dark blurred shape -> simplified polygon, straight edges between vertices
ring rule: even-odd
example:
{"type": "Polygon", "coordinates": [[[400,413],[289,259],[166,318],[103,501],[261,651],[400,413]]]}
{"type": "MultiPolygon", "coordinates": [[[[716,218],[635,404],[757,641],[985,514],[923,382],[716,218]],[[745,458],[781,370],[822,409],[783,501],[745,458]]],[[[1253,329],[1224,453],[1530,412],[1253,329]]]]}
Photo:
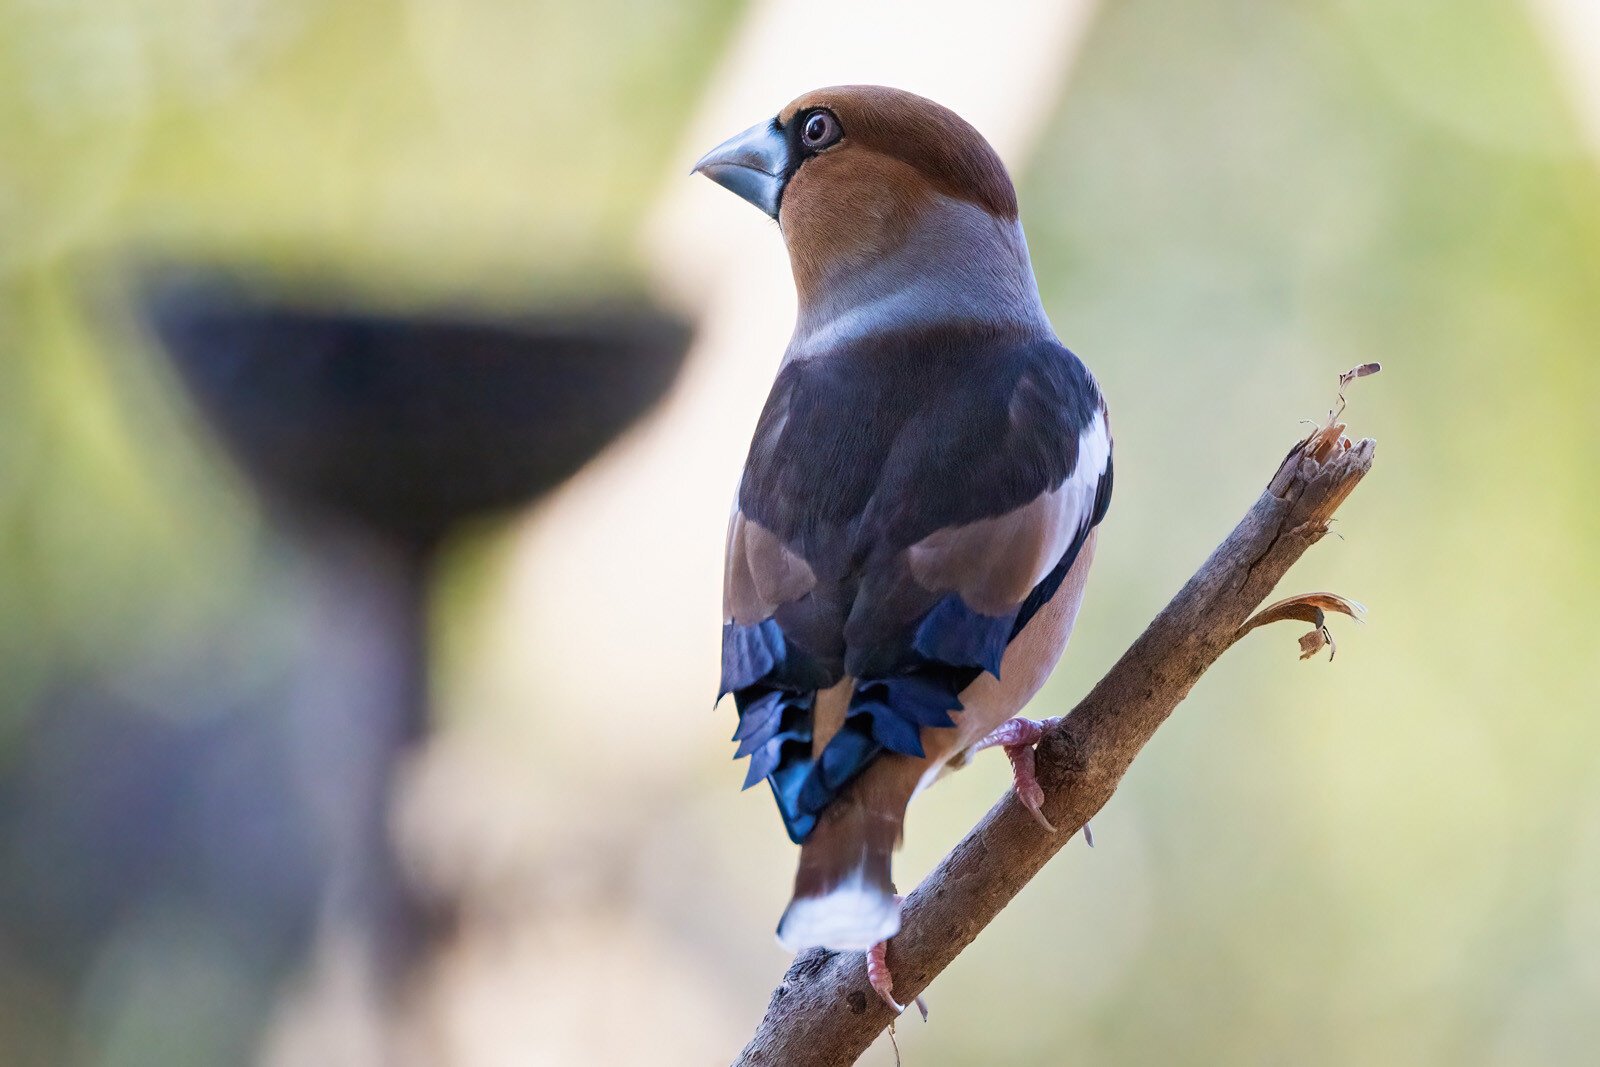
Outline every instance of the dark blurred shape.
{"type": "Polygon", "coordinates": [[[525,505],[565,480],[662,398],[681,365],[690,333],[680,321],[643,304],[597,304],[589,310],[500,317],[459,312],[381,312],[290,287],[259,284],[231,271],[166,267],[138,278],[141,308],[201,412],[279,519],[306,579],[294,626],[299,639],[283,710],[288,732],[288,785],[304,813],[319,876],[314,919],[323,943],[355,952],[376,1000],[396,1007],[452,923],[450,902],[424,899],[408,884],[390,830],[396,768],[428,724],[428,589],[438,547],[455,523],[525,505]]]}
{"type": "Polygon", "coordinates": [[[412,541],[432,541],[459,519],[522,505],[567,479],[660,399],[679,371],[689,335],[683,322],[647,306],[618,304],[537,316],[494,318],[427,312],[410,315],[311,304],[222,272],[165,268],[145,275],[142,290],[149,319],[201,409],[245,469],[269,496],[412,541]]]}

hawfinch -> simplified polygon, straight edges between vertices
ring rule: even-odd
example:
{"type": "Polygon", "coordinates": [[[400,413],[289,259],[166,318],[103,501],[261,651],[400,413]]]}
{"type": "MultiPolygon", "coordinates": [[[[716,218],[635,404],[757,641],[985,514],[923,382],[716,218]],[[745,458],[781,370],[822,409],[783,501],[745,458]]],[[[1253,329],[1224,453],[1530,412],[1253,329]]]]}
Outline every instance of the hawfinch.
{"type": "Polygon", "coordinates": [[[1112,483],[1111,444],[1105,401],[1086,366],[1057,340],[1040,301],[1008,171],[984,137],[952,111],[919,96],[879,86],[842,86],[811,92],[702,157],[694,169],[776,218],[786,243],[798,296],[798,321],[754,434],[727,535],[721,691],[738,705],[737,756],[750,758],[745,787],[767,780],[790,838],[801,846],[793,896],[776,931],[787,949],[865,950],[872,985],[897,1010],[882,944],[900,929],[890,866],[910,798],[981,748],[1000,744],[1011,754],[1018,797],[1044,822],[1032,756],[1043,724],[1014,718],[1050,674],[1072,632],[1112,483]]]}

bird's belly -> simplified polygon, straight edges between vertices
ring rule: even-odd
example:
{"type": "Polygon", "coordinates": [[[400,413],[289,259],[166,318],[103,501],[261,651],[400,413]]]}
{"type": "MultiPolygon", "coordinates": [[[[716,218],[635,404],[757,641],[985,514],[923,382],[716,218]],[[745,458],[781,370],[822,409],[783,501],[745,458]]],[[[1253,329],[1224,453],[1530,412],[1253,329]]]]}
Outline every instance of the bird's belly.
{"type": "Polygon", "coordinates": [[[1098,531],[1091,531],[1060,587],[1005,649],[998,678],[985,672],[959,694],[963,706],[954,731],[925,729],[922,734],[925,749],[932,758],[916,787],[918,793],[947,771],[963,764],[970,748],[1002,723],[1018,714],[1048,679],[1070,638],[1082,602],[1088,570],[1092,561],[1098,531]]]}

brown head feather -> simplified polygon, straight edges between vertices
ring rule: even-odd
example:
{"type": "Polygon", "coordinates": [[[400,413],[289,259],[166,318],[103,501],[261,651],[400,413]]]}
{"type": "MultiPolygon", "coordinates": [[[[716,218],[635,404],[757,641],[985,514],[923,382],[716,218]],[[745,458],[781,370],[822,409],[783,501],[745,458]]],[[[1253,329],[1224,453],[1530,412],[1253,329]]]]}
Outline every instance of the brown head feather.
{"type": "Polygon", "coordinates": [[[844,135],[837,143],[806,159],[786,185],[779,213],[802,302],[806,302],[834,268],[865,263],[901,242],[923,208],[939,195],[977,205],[1004,222],[1015,222],[1019,213],[1014,187],[1002,161],[981,134],[953,111],[915,94],[880,86],[840,86],[810,91],[780,111],[777,121],[785,126],[813,108],[826,108],[837,116],[844,135]]]}
{"type": "Polygon", "coordinates": [[[1013,184],[1002,161],[979,131],[953,111],[925,97],[883,86],[860,85],[823,88],[798,97],[779,113],[779,121],[786,126],[797,114],[822,106],[839,118],[845,136],[834,153],[851,144],[909,166],[940,194],[977,203],[999,218],[1014,220],[1019,212],[1013,184]]]}

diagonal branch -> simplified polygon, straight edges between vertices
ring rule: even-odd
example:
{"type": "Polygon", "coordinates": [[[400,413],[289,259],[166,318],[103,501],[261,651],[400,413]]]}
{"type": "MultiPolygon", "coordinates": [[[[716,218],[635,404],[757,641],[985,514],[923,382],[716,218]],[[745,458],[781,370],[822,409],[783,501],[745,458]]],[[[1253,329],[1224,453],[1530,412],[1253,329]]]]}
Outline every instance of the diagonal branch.
{"type": "MultiPolygon", "coordinates": [[[[1369,438],[1353,444],[1344,436],[1342,388],[1357,372],[1342,378],[1340,403],[1327,422],[1291,450],[1257,502],[1228,537],[1087,696],[1040,742],[1036,771],[1047,796],[1042,811],[1058,831],[1052,835],[1008,792],[906,900],[901,931],[889,944],[896,998],[908,1004],[961,952],[1063,845],[1107,803],[1135,756],[1213,662],[1246,631],[1246,621],[1295,561],[1326,533],[1333,513],[1372,466],[1375,444],[1369,438]]],[[[813,950],[798,956],[773,994],[764,1018],[735,1064],[832,1067],[852,1064],[894,1017],[867,984],[862,954],[813,950]]],[[[1285,609],[1277,618],[1305,617],[1285,609]]]]}

